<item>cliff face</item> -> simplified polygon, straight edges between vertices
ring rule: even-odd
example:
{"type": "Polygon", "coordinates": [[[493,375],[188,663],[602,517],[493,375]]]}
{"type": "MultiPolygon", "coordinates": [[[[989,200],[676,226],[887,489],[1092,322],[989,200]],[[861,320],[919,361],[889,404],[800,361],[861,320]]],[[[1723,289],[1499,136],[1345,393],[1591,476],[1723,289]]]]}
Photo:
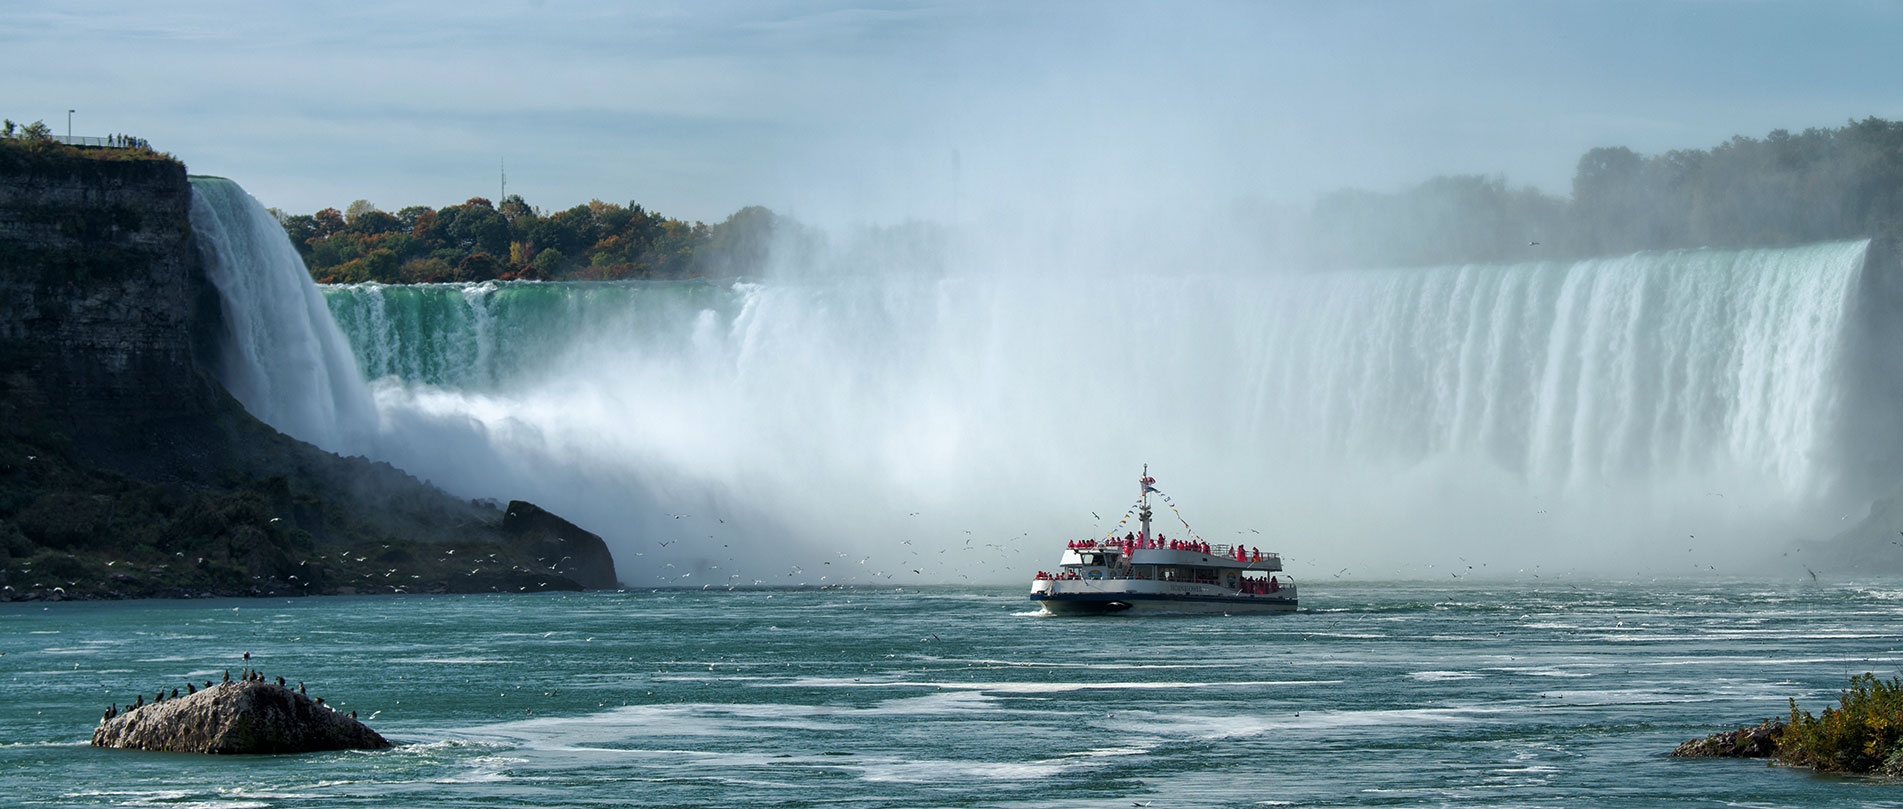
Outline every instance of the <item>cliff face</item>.
{"type": "Polygon", "coordinates": [[[599,540],[506,531],[497,505],[459,500],[389,465],[335,455],[291,438],[254,419],[207,373],[199,358],[217,357],[222,331],[217,294],[207,278],[191,226],[193,191],[182,164],[148,152],[112,159],[64,148],[34,149],[0,139],[0,599],[403,592],[512,592],[613,586],[613,564],[599,540]],[[586,558],[589,565],[549,569],[562,555],[586,558]]]}
{"type": "Polygon", "coordinates": [[[169,160],[114,161],[31,159],[16,154],[12,160],[0,159],[0,383],[9,396],[55,404],[65,417],[82,422],[123,423],[182,415],[203,406],[204,384],[196,378],[192,356],[195,313],[205,289],[189,225],[191,191],[182,165],[169,160]]]}

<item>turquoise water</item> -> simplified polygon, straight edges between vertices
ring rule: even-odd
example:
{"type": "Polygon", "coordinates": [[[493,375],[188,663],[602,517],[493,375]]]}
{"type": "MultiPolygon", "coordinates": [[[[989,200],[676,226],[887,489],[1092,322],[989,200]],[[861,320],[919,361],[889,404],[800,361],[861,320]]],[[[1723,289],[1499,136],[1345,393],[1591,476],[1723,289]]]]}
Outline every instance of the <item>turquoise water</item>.
{"type": "Polygon", "coordinates": [[[1815,710],[1855,672],[1898,672],[1903,583],[1816,585],[1804,582],[1495,584],[1309,583],[1301,613],[1242,617],[1050,618],[1031,614],[1022,589],[923,588],[900,591],[657,592],[0,605],[0,791],[9,806],[297,807],[304,806],[1116,807],[1295,806],[1903,806],[1903,789],[1889,781],[1824,777],[1758,762],[1667,759],[1660,754],[1686,738],[1783,712],[1790,695],[1815,710]],[[265,673],[302,681],[340,710],[353,710],[401,746],[391,751],[224,758],[96,750],[85,743],[104,706],[243,667],[244,650],[265,673]]]}

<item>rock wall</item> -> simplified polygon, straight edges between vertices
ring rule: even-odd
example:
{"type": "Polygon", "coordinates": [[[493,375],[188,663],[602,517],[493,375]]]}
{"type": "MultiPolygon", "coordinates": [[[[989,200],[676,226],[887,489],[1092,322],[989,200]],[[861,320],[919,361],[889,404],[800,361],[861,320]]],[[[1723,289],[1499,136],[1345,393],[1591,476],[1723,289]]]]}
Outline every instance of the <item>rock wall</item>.
{"type": "Polygon", "coordinates": [[[125,160],[37,159],[17,148],[0,155],[0,381],[9,395],[55,402],[69,423],[142,421],[181,415],[202,407],[205,389],[194,370],[194,321],[206,287],[189,226],[191,192],[183,164],[159,158],[125,160]]]}

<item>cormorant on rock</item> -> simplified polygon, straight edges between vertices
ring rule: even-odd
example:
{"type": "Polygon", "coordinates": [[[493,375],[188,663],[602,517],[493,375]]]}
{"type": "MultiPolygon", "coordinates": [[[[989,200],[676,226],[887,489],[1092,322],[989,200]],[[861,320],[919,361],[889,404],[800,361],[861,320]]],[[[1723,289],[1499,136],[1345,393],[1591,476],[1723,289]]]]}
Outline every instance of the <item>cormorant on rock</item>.
{"type": "Polygon", "coordinates": [[[203,687],[206,689],[209,689],[213,686],[210,680],[205,680],[203,687]]]}
{"type": "Polygon", "coordinates": [[[115,717],[117,712],[116,703],[107,709],[103,716],[103,720],[109,720],[115,717]]]}
{"type": "Polygon", "coordinates": [[[276,683],[280,688],[285,687],[286,683],[285,679],[281,676],[277,676],[275,679],[276,683]]]}
{"type": "Polygon", "coordinates": [[[196,686],[192,683],[188,682],[186,689],[188,695],[196,692],[196,686]]]}
{"type": "Polygon", "coordinates": [[[314,700],[317,705],[322,706],[326,703],[323,697],[318,697],[314,700]]]}
{"type": "Polygon", "coordinates": [[[357,718],[357,713],[354,709],[348,713],[348,717],[354,720],[357,718]]]}
{"type": "Polygon", "coordinates": [[[173,688],[170,694],[170,698],[176,699],[180,696],[177,688],[173,688]]]}
{"type": "Polygon", "coordinates": [[[300,681],[297,690],[300,695],[305,695],[306,693],[305,685],[300,681]]]}
{"type": "Polygon", "coordinates": [[[157,694],[154,701],[156,703],[163,703],[165,696],[164,690],[162,688],[157,694]]]}
{"type": "Polygon", "coordinates": [[[223,677],[223,682],[226,683],[230,682],[229,670],[225,670],[223,677]]]}
{"type": "Polygon", "coordinates": [[[134,709],[141,707],[144,705],[142,693],[135,696],[135,704],[131,707],[134,709]]]}

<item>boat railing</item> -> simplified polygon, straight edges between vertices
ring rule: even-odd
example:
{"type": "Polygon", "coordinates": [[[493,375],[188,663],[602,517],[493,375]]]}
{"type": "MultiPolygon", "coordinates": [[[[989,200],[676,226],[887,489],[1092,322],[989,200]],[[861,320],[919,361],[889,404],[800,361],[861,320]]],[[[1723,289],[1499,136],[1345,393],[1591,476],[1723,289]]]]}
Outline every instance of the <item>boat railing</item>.
{"type": "MultiPolygon", "coordinates": [[[[1139,572],[1133,571],[1129,573],[1117,573],[1094,576],[1076,576],[1065,574],[1054,575],[1041,572],[1035,580],[1047,580],[1055,582],[1153,581],[1158,581],[1177,584],[1200,584],[1220,586],[1248,595],[1293,595],[1296,585],[1293,581],[1279,582],[1271,589],[1254,590],[1249,588],[1228,588],[1220,579],[1194,578],[1174,578],[1143,575],[1139,572]]],[[[1246,580],[1259,585],[1264,581],[1259,579],[1246,580]]]]}
{"type": "MultiPolygon", "coordinates": [[[[1207,555],[1238,561],[1273,563],[1279,564],[1279,554],[1272,552],[1262,552],[1253,547],[1228,544],[1212,544],[1207,555]],[[1238,560],[1238,548],[1240,548],[1243,556],[1238,560]]],[[[1121,551],[1122,541],[1100,540],[1087,540],[1069,549],[1080,551],[1121,551]]],[[[1139,546],[1135,550],[1171,549],[1139,546]]]]}

